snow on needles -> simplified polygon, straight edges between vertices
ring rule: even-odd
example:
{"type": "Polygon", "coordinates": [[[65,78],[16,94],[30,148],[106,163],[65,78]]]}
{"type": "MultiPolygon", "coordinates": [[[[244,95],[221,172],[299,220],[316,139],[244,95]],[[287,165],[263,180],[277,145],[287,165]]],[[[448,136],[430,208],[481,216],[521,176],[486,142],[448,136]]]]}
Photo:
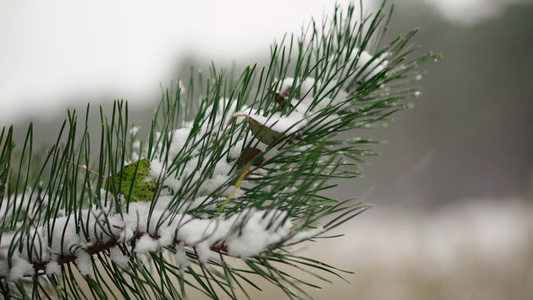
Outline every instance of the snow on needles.
{"type": "MultiPolygon", "coordinates": [[[[0,276],[9,280],[17,280],[35,273],[55,274],[60,272],[62,263],[74,262],[82,275],[90,275],[97,252],[109,251],[110,260],[121,268],[127,268],[134,257],[128,257],[118,245],[128,246],[140,258],[149,253],[158,252],[165,248],[175,251],[177,264],[183,268],[190,265],[185,251],[195,250],[200,262],[204,263],[211,259],[218,259],[222,252],[234,257],[246,258],[259,255],[271,247],[290,245],[315,237],[323,232],[323,228],[303,230],[295,225],[286,212],[277,209],[263,210],[247,208],[227,218],[222,214],[211,220],[194,217],[186,212],[199,206],[208,207],[213,205],[212,193],[216,190],[219,200],[228,197],[240,197],[245,193],[232,183],[235,161],[244,145],[242,141],[233,144],[232,149],[227,149],[228,156],[218,160],[207,178],[201,173],[211,161],[205,159],[198,142],[199,137],[217,133],[212,131],[213,127],[203,126],[195,129],[194,124],[189,123],[170,133],[171,144],[152,159],[150,176],[161,179],[162,191],[155,203],[145,202],[131,202],[127,211],[118,212],[112,207],[96,206],[69,214],[62,213],[51,223],[44,222],[22,231],[3,233],[0,237],[0,276]],[[184,200],[190,204],[176,210],[169,210],[174,195],[188,182],[201,182],[193,199],[184,200]],[[179,169],[167,174],[164,160],[169,157],[181,162],[179,169]],[[218,190],[225,185],[226,189],[218,190]]],[[[327,106],[342,103],[348,98],[348,94],[335,79],[318,83],[310,77],[295,83],[295,79],[287,78],[281,82],[280,93],[285,95],[293,86],[299,88],[295,98],[300,100],[290,115],[284,116],[277,112],[267,117],[260,111],[241,114],[278,133],[293,134],[307,125],[306,116],[327,106]],[[322,99],[317,102],[315,98],[319,93],[322,99]]],[[[356,51],[360,78],[374,77],[387,68],[386,54],[374,57],[364,51],[356,51]]],[[[8,220],[13,208],[23,204],[23,198],[15,198],[10,201],[2,201],[0,211],[8,220]]],[[[219,124],[226,124],[236,110],[233,106],[215,121],[219,124]]],[[[136,135],[139,128],[133,127],[129,134],[136,135]]],[[[34,210],[32,206],[24,205],[30,208],[27,213],[30,217],[34,210]]]]}
{"type": "MultiPolygon", "coordinates": [[[[380,55],[373,55],[366,51],[356,48],[351,51],[349,61],[356,61],[354,73],[345,80],[343,85],[336,78],[329,78],[324,82],[317,81],[313,78],[309,77],[296,79],[289,77],[282,80],[277,90],[281,94],[288,93],[293,88],[298,91],[295,95],[298,105],[295,112],[300,112],[308,114],[314,112],[319,111],[330,105],[334,106],[346,100],[350,96],[346,89],[345,84],[355,82],[359,84],[387,71],[389,64],[388,58],[391,53],[385,52],[380,55]],[[315,101],[316,96],[320,96],[320,102],[315,101]]],[[[350,65],[346,61],[345,65],[350,65]]]]}
{"type": "MultiPolygon", "coordinates": [[[[247,209],[229,218],[203,219],[194,218],[186,214],[171,215],[164,206],[159,205],[151,212],[150,203],[142,202],[130,203],[130,210],[121,217],[117,214],[106,215],[104,211],[95,208],[83,210],[82,227],[92,229],[87,236],[77,232],[80,228],[75,222],[71,222],[73,215],[59,218],[55,231],[46,226],[39,227],[26,239],[18,242],[25,246],[20,253],[16,253],[8,264],[9,247],[10,243],[2,243],[0,250],[0,276],[13,280],[17,280],[25,276],[34,274],[34,264],[45,264],[45,273],[52,274],[59,272],[58,257],[71,257],[83,275],[90,275],[95,258],[93,245],[108,246],[111,260],[119,266],[126,269],[129,259],[116,246],[120,244],[127,244],[132,241],[132,250],[139,256],[158,251],[165,247],[177,250],[177,259],[180,266],[188,266],[184,252],[185,246],[196,249],[200,263],[220,256],[219,251],[225,251],[231,256],[244,258],[258,255],[273,245],[289,240],[294,243],[293,224],[285,212],[277,210],[263,211],[247,209]],[[53,242],[46,247],[48,238],[53,242]]],[[[5,235],[1,241],[7,242],[5,235]]],[[[301,236],[307,240],[309,236],[301,236]]]]}
{"type": "Polygon", "coordinates": [[[301,129],[305,126],[307,122],[304,118],[304,115],[296,111],[287,116],[283,116],[278,112],[275,113],[268,117],[264,116],[259,113],[255,114],[247,114],[242,112],[238,112],[233,115],[246,116],[251,118],[259,123],[263,126],[267,127],[279,133],[290,134],[294,133],[301,129]]]}

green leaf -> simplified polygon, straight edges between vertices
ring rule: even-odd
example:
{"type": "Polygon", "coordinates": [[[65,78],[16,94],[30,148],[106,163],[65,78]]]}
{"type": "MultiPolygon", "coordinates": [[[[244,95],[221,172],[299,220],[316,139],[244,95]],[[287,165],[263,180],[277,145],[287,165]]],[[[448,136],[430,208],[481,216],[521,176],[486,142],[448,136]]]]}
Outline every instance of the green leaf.
{"type": "Polygon", "coordinates": [[[124,195],[127,200],[132,202],[143,201],[151,201],[157,188],[157,180],[150,176],[150,159],[142,159],[124,167],[123,170],[110,177],[107,178],[105,188],[111,192],[124,195]]]}
{"type": "Polygon", "coordinates": [[[263,143],[269,145],[271,144],[279,138],[283,138],[284,134],[277,131],[265,125],[260,123],[256,120],[250,116],[246,116],[248,120],[249,127],[255,137],[263,143]]]}
{"type": "MultiPolygon", "coordinates": [[[[266,145],[270,145],[274,142],[278,141],[278,142],[287,137],[287,130],[281,132],[273,128],[274,126],[282,121],[281,119],[277,119],[269,120],[268,124],[269,123],[273,123],[270,126],[266,124],[267,122],[262,123],[261,121],[257,120],[257,116],[251,117],[253,116],[243,113],[235,113],[232,119],[236,117],[244,117],[247,119],[249,127],[254,137],[266,145]]],[[[297,133],[293,138],[297,139],[301,136],[297,133]]],[[[292,124],[293,127],[297,124],[292,124]]],[[[294,130],[288,130],[293,132],[294,130]]]]}

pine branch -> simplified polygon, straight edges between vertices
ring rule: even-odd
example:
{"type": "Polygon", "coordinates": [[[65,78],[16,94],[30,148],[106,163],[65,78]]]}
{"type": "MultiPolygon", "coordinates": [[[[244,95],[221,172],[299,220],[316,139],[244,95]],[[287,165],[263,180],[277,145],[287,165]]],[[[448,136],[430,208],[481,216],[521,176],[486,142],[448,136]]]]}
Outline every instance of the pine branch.
{"type": "Polygon", "coordinates": [[[117,100],[109,117],[100,109],[101,129],[97,147],[91,143],[91,133],[88,129],[89,105],[80,130],[77,112],[70,112],[60,129],[57,141],[44,158],[33,150],[33,126],[29,127],[23,149],[17,153],[13,140],[13,128],[3,129],[0,135],[0,291],[5,297],[22,298],[49,296],[79,299],[85,296],[78,291],[83,284],[95,298],[105,298],[112,288],[128,298],[186,298],[188,288],[196,289],[216,300],[220,293],[236,299],[235,289],[245,291],[248,286],[260,289],[247,275],[259,275],[280,288],[291,298],[308,297],[301,285],[317,287],[279,269],[277,265],[282,264],[314,274],[313,269],[337,275],[343,271],[316,261],[291,254],[290,246],[320,237],[366,210],[369,205],[348,200],[341,201],[324,196],[323,191],[336,187],[329,182],[333,178],[355,178],[359,176],[358,165],[373,152],[374,141],[360,138],[339,140],[334,137],[344,131],[368,128],[385,121],[393,112],[409,107],[405,100],[421,92],[411,84],[422,76],[413,69],[422,62],[440,58],[432,53],[410,59],[414,48],[408,43],[416,30],[382,45],[388,24],[385,3],[377,13],[363,18],[356,16],[354,5],[343,11],[337,6],[332,17],[320,25],[311,22],[299,38],[292,36],[271,48],[271,59],[268,67],[248,66],[238,78],[229,72],[211,67],[209,75],[194,73],[186,87],[180,82],[166,91],[157,110],[146,140],[139,138],[139,128],[130,124],[127,102],[117,100]],[[230,257],[242,259],[249,269],[235,268],[226,260],[230,257]]]}

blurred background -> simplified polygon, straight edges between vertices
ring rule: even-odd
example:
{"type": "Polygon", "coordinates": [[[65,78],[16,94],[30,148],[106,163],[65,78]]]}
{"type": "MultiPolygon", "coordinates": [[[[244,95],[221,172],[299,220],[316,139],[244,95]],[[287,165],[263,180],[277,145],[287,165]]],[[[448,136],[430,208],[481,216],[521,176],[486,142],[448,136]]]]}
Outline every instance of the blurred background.
{"type": "MultiPolygon", "coordinates": [[[[420,66],[427,72],[420,83],[424,88],[423,96],[413,99],[416,108],[397,113],[389,128],[357,132],[353,135],[389,141],[377,148],[381,155],[370,159],[364,167],[364,177],[341,184],[334,197],[357,198],[377,205],[338,230],[347,236],[335,240],[319,241],[295,251],[357,273],[345,276],[351,284],[335,279],[333,285],[323,284],[324,290],[309,290],[316,299],[500,299],[533,299],[533,41],[533,0],[403,0],[397,1],[388,37],[392,38],[416,27],[422,28],[413,40],[425,51],[443,52],[442,61],[420,66]]],[[[0,1],[0,126],[14,124],[19,136],[23,136],[30,121],[35,121],[37,142],[53,142],[69,107],[84,110],[89,101],[96,117],[98,104],[108,108],[114,99],[128,99],[133,116],[148,128],[151,112],[173,80],[188,76],[191,64],[206,71],[213,60],[218,67],[241,67],[269,59],[269,45],[286,33],[297,32],[313,17],[318,21],[333,10],[334,1],[277,0],[253,3],[244,0],[218,1],[92,1],[88,4],[65,1],[0,1]]],[[[273,299],[277,291],[253,294],[253,299],[273,299]]],[[[373,11],[382,1],[364,1],[366,11],[373,11]]]]}

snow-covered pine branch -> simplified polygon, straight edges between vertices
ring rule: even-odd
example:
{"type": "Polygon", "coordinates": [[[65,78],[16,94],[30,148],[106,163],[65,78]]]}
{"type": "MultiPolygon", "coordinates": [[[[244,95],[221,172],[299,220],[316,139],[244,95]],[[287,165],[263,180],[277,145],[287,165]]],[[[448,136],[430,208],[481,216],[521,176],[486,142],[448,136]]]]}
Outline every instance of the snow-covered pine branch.
{"type": "Polygon", "coordinates": [[[58,296],[81,298],[75,287],[81,284],[71,269],[74,264],[94,296],[101,297],[113,286],[125,297],[145,298],[151,295],[179,298],[186,297],[185,285],[199,289],[212,298],[218,297],[213,284],[234,298],[233,289],[251,281],[245,278],[251,273],[264,277],[293,297],[300,297],[293,290],[306,294],[290,277],[278,271],[272,262],[336,273],[337,269],[309,259],[292,256],[287,247],[320,236],[366,210],[368,205],[324,197],[323,191],[333,187],[330,178],[353,178],[359,175],[358,164],[368,155],[372,155],[374,141],[361,138],[337,140],[335,135],[347,130],[371,127],[407,105],[401,101],[418,94],[419,89],[407,86],[421,76],[412,69],[418,64],[438,57],[431,53],[414,59],[406,59],[412,48],[407,43],[414,31],[383,46],[379,43],[387,25],[384,11],[358,21],[351,5],[347,11],[336,10],[333,18],[320,27],[313,23],[305,35],[273,47],[269,67],[249,66],[238,79],[213,68],[207,78],[200,74],[193,75],[187,86],[180,83],[168,90],[158,108],[147,138],[139,139],[139,128],[129,124],[127,103],[117,101],[110,119],[101,112],[102,127],[98,154],[93,154],[87,119],[79,136],[77,114],[71,113],[62,128],[58,141],[44,161],[36,165],[31,145],[32,127],[17,163],[12,163],[12,129],[4,129],[0,137],[1,155],[0,224],[0,291],[5,296],[24,297],[51,290],[58,296]],[[229,256],[244,259],[249,270],[233,268],[224,259],[229,256]],[[144,265],[146,261],[155,266],[157,274],[150,272],[144,265]],[[23,284],[30,277],[34,284],[29,292],[23,284]],[[103,271],[111,278],[109,283],[102,278],[103,271]],[[95,175],[86,165],[105,175],[95,175]]]}
{"type": "Polygon", "coordinates": [[[11,256],[12,264],[10,270],[6,259],[0,261],[0,275],[10,280],[18,280],[34,274],[59,274],[61,265],[74,262],[82,275],[91,275],[91,265],[95,255],[110,251],[112,261],[123,268],[128,268],[129,258],[120,250],[119,246],[131,246],[131,252],[139,256],[160,251],[165,247],[175,247],[179,266],[185,268],[190,265],[184,251],[184,247],[194,248],[200,262],[204,263],[211,259],[219,259],[220,254],[243,258],[258,255],[267,250],[272,245],[287,243],[296,243],[321,233],[323,229],[319,228],[302,232],[293,232],[294,224],[286,219],[287,212],[271,210],[267,212],[250,209],[230,218],[204,219],[194,218],[186,214],[179,214],[171,216],[167,209],[167,202],[161,200],[154,209],[150,211],[150,203],[142,202],[131,203],[130,212],[122,215],[112,214],[107,209],[95,208],[83,210],[80,217],[84,221],[76,222],[73,216],[64,216],[56,219],[56,227],[62,229],[49,232],[44,225],[30,231],[29,239],[24,239],[19,235],[8,233],[1,238],[4,243],[0,255],[5,258],[11,256]],[[82,237],[75,231],[80,226],[90,228],[90,233],[82,237]],[[11,244],[22,245],[23,250],[14,254],[8,252],[11,244]],[[156,221],[173,217],[173,221],[165,222],[165,226],[157,226],[156,221]],[[150,217],[154,221],[150,224],[142,222],[150,217]]]}

